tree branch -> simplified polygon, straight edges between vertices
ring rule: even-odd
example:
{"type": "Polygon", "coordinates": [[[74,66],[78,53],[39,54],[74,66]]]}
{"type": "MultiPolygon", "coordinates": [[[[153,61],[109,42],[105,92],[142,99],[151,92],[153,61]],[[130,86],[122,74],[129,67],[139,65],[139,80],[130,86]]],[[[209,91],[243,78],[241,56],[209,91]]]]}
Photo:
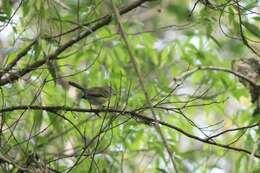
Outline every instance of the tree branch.
{"type": "Polygon", "coordinates": [[[136,119],[140,120],[142,123],[150,125],[154,125],[157,123],[161,125],[177,131],[182,134],[189,138],[211,145],[235,151],[244,153],[249,155],[253,154],[256,158],[260,159],[260,155],[252,152],[248,150],[241,148],[233,147],[229,145],[219,143],[205,139],[199,137],[189,133],[182,129],[178,127],[163,121],[154,119],[132,111],[119,110],[115,109],[91,109],[75,108],[64,106],[38,106],[22,105],[20,106],[9,107],[2,109],[0,109],[0,113],[7,112],[9,112],[21,110],[43,110],[51,112],[56,111],[61,111],[78,112],[82,112],[87,113],[85,112],[100,113],[104,112],[111,113],[118,113],[122,115],[127,116],[133,117],[136,119]]]}
{"type": "Polygon", "coordinates": [[[256,123],[256,124],[246,126],[237,128],[229,129],[228,129],[217,134],[211,136],[205,139],[208,140],[209,140],[217,137],[226,133],[234,131],[244,130],[255,127],[260,125],[260,123],[256,123]]]}
{"type": "MultiPolygon", "coordinates": [[[[118,24],[121,36],[126,46],[126,48],[128,52],[129,57],[139,80],[139,83],[143,92],[147,103],[150,110],[152,114],[154,119],[156,120],[155,122],[157,122],[157,120],[158,119],[153,108],[151,100],[149,95],[144,84],[144,79],[138,65],[133,52],[132,50],[126,34],[124,30],[123,26],[120,19],[121,16],[116,7],[113,0],[111,0],[112,6],[113,11],[115,15],[115,18],[118,24]]],[[[164,136],[163,132],[158,124],[159,123],[155,123],[155,128],[161,139],[166,149],[167,153],[169,156],[172,166],[176,173],[179,173],[175,160],[173,158],[172,152],[169,146],[165,137],[164,136]]]]}
{"type": "MultiPolygon", "coordinates": [[[[101,28],[109,24],[112,20],[112,15],[107,15],[105,16],[95,24],[86,30],[80,33],[78,36],[74,37],[66,43],[62,45],[53,52],[55,53],[50,54],[47,58],[37,61],[21,70],[17,72],[11,74],[5,78],[0,80],[0,86],[10,83],[18,79],[28,73],[36,69],[47,62],[48,60],[52,60],[57,59],[58,55],[60,54],[68,48],[72,46],[74,44],[78,42],[92,33],[101,28]]],[[[121,8],[120,13],[120,14],[124,14],[138,7],[144,3],[152,0],[139,0],[134,2],[123,8],[121,8]]]]}
{"type": "Polygon", "coordinates": [[[3,75],[4,74],[10,71],[18,62],[19,61],[25,56],[32,47],[38,40],[38,38],[37,38],[25,48],[21,51],[11,63],[7,65],[7,67],[3,69],[0,73],[0,79],[3,75]]]}
{"type": "Polygon", "coordinates": [[[194,73],[201,70],[215,71],[219,71],[229,73],[248,82],[252,85],[255,86],[257,86],[257,84],[253,81],[242,74],[234,71],[230,69],[221,67],[209,66],[199,66],[191,70],[185,72],[178,77],[174,78],[174,80],[183,80],[185,79],[194,73]]]}

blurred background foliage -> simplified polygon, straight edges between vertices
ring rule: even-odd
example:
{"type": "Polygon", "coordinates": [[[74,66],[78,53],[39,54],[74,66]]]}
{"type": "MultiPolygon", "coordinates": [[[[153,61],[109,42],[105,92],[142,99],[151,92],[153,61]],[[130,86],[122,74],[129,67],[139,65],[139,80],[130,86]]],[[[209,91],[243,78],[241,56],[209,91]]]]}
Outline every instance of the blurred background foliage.
{"type": "MultiPolygon", "coordinates": [[[[232,62],[243,58],[258,57],[248,46],[259,52],[259,0],[200,0],[196,1],[192,0],[155,0],[146,2],[122,16],[121,20],[129,42],[144,79],[144,84],[153,105],[158,106],[155,110],[160,120],[176,126],[201,138],[232,128],[240,127],[256,123],[260,120],[251,116],[256,106],[251,103],[251,97],[248,88],[241,84],[236,76],[222,71],[200,70],[180,81],[176,80],[184,73],[199,66],[211,66],[231,69],[232,62]],[[241,26],[248,45],[241,39],[241,26]],[[238,18],[240,13],[242,22],[238,18]]],[[[114,21],[92,32],[93,27],[104,15],[113,14],[110,1],[94,0],[0,0],[0,20],[1,24],[0,41],[0,68],[3,69],[16,58],[18,54],[36,38],[38,40],[12,70],[16,72],[40,60],[46,58],[62,46],[85,31],[90,31],[90,35],[70,46],[53,60],[48,61],[30,72],[0,87],[1,97],[0,101],[1,109],[19,105],[64,106],[83,108],[90,108],[87,101],[78,99],[79,91],[68,86],[66,81],[70,80],[87,87],[109,85],[115,89],[115,93],[110,102],[109,108],[137,111],[146,116],[152,117],[136,74],[125,45],[121,37],[118,24],[114,21]]],[[[1,172],[17,172],[20,166],[30,168],[33,173],[42,170],[53,172],[66,172],[72,166],[71,172],[173,172],[172,167],[164,145],[153,126],[145,124],[135,118],[114,113],[101,113],[101,119],[95,113],[66,111],[52,112],[28,109],[1,113],[0,158],[6,160],[10,160],[10,163],[1,163],[1,172]],[[84,151],[84,140],[91,143],[84,151]],[[100,132],[104,132],[97,137],[100,132]]],[[[162,126],[162,130],[172,151],[179,172],[208,172],[215,173],[260,172],[259,159],[246,154],[207,144],[191,139],[176,131],[162,126]]],[[[257,128],[222,134],[214,141],[257,152],[259,141],[259,132],[257,128]]],[[[127,6],[136,1],[130,0],[114,0],[118,8],[127,6]]]]}

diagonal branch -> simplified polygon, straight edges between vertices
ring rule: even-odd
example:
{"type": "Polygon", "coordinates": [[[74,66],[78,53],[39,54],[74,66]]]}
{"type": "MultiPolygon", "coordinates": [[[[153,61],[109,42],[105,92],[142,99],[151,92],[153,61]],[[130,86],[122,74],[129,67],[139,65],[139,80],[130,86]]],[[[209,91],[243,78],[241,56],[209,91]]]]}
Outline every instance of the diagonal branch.
{"type": "MultiPolygon", "coordinates": [[[[114,109],[90,109],[76,108],[64,106],[47,106],[27,105],[23,105],[19,106],[9,107],[2,109],[0,109],[0,113],[7,112],[17,111],[22,110],[42,110],[51,112],[55,111],[62,111],[77,112],[81,112],[88,113],[86,112],[96,113],[100,113],[104,112],[109,113],[117,113],[123,116],[129,116],[139,120],[143,123],[145,124],[152,125],[159,124],[163,126],[167,127],[173,130],[177,131],[182,134],[189,138],[211,145],[234,151],[241,152],[249,155],[253,154],[252,155],[257,158],[260,159],[260,155],[256,153],[252,153],[251,151],[241,148],[233,147],[229,145],[223,144],[208,140],[209,139],[204,139],[189,133],[184,130],[183,129],[163,121],[154,119],[135,112],[133,111],[120,110],[114,109]]],[[[240,128],[243,129],[243,127],[240,128]]]]}
{"type": "Polygon", "coordinates": [[[36,39],[25,48],[21,51],[11,63],[7,65],[7,67],[3,69],[0,73],[0,79],[3,75],[4,74],[10,71],[18,62],[19,61],[25,56],[32,47],[33,45],[37,43],[38,39],[37,37],[36,39]]]}
{"type": "MultiPolygon", "coordinates": [[[[90,34],[107,25],[112,21],[112,15],[107,15],[105,16],[95,24],[89,27],[89,29],[85,30],[75,37],[74,37],[66,43],[62,45],[54,51],[55,52],[51,54],[46,58],[35,62],[21,70],[14,73],[12,73],[8,76],[7,77],[0,80],[0,86],[10,83],[18,79],[28,73],[36,69],[44,64],[49,60],[51,60],[58,59],[58,55],[59,55],[64,51],[70,47],[74,44],[85,38],[90,35],[90,34]]],[[[120,13],[120,14],[124,14],[138,7],[144,3],[152,0],[138,0],[133,2],[127,6],[123,8],[121,8],[120,13]]]]}
{"type": "Polygon", "coordinates": [[[173,79],[176,80],[184,80],[191,75],[196,72],[201,70],[202,72],[202,70],[207,71],[207,70],[210,71],[219,71],[229,73],[248,82],[249,83],[253,86],[257,86],[257,84],[253,81],[247,77],[240,73],[239,73],[227,68],[211,66],[199,66],[191,70],[185,72],[180,76],[176,78],[173,79]]]}
{"type": "Polygon", "coordinates": [[[246,130],[251,128],[256,127],[260,125],[260,123],[255,123],[257,124],[254,124],[242,127],[230,129],[228,129],[217,134],[211,136],[205,139],[208,140],[209,140],[217,137],[229,132],[235,131],[246,130]]]}
{"type": "Polygon", "coordinates": [[[243,22],[241,16],[240,5],[238,0],[235,0],[235,1],[237,5],[238,16],[239,22],[239,30],[241,38],[243,42],[253,53],[259,57],[260,57],[260,54],[250,46],[244,34],[243,27],[242,28],[243,22]]]}
{"type": "MultiPolygon", "coordinates": [[[[133,67],[138,77],[141,88],[145,96],[146,101],[148,104],[150,110],[155,120],[155,122],[157,122],[157,118],[158,119],[155,112],[149,95],[144,84],[144,79],[142,75],[138,65],[134,56],[134,54],[128,41],[128,39],[120,20],[120,13],[119,13],[117,8],[115,5],[113,0],[111,0],[113,12],[114,12],[116,21],[117,21],[119,27],[120,33],[125,44],[133,67]]],[[[161,139],[165,147],[170,159],[172,165],[176,173],[178,173],[179,172],[175,161],[173,158],[172,152],[162,131],[158,123],[154,123],[155,127],[155,128],[161,139]]]]}

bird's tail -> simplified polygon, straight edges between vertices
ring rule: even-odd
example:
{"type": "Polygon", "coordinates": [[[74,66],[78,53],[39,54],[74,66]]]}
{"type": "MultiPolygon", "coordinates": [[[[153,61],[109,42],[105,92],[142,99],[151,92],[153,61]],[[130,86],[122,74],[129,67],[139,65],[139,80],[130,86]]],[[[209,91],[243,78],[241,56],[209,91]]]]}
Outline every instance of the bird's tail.
{"type": "Polygon", "coordinates": [[[86,88],[85,88],[78,84],[74,82],[70,81],[68,81],[69,85],[73,86],[74,87],[80,89],[84,94],[86,92],[86,88]]]}

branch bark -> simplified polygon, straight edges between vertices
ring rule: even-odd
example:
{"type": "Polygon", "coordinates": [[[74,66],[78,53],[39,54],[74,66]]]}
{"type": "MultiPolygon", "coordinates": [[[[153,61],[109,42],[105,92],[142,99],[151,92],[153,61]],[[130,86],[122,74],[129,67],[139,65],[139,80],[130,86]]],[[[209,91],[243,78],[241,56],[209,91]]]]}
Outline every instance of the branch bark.
{"type": "MultiPolygon", "coordinates": [[[[90,35],[90,34],[107,25],[112,21],[112,15],[107,15],[103,17],[102,16],[101,20],[98,20],[98,22],[91,26],[86,30],[80,33],[78,36],[74,37],[66,43],[62,45],[53,52],[55,53],[50,54],[48,57],[41,60],[35,62],[21,70],[14,73],[10,73],[10,75],[0,80],[0,86],[10,83],[18,79],[28,73],[36,69],[44,64],[49,60],[51,60],[58,59],[58,55],[59,55],[67,49],[84,38],[85,38],[90,35]]],[[[133,2],[127,6],[122,8],[121,7],[120,14],[124,14],[138,7],[144,3],[152,0],[139,0],[134,2],[133,2]]]]}
{"type": "Polygon", "coordinates": [[[184,80],[188,77],[192,75],[194,73],[201,70],[201,71],[203,70],[208,71],[206,70],[211,71],[219,71],[229,73],[248,82],[252,85],[255,86],[257,86],[257,84],[253,81],[242,74],[234,71],[230,69],[221,67],[209,66],[199,66],[191,70],[185,72],[178,77],[174,78],[174,80],[184,80]]]}
{"type": "Polygon", "coordinates": [[[76,108],[64,106],[38,106],[26,105],[23,105],[19,106],[9,107],[2,109],[0,109],[0,113],[16,111],[21,110],[42,110],[51,112],[56,111],[62,111],[77,112],[81,112],[88,113],[86,112],[99,113],[105,112],[110,113],[118,113],[125,116],[132,117],[141,121],[142,123],[150,125],[154,125],[157,123],[163,126],[179,132],[187,137],[207,144],[212,145],[226,149],[243,153],[250,155],[252,155],[256,158],[260,159],[260,155],[252,152],[248,150],[241,148],[233,147],[229,145],[223,144],[208,140],[209,139],[204,139],[189,133],[182,129],[178,127],[163,121],[154,119],[132,111],[119,110],[115,109],[88,109],[76,108]]]}

